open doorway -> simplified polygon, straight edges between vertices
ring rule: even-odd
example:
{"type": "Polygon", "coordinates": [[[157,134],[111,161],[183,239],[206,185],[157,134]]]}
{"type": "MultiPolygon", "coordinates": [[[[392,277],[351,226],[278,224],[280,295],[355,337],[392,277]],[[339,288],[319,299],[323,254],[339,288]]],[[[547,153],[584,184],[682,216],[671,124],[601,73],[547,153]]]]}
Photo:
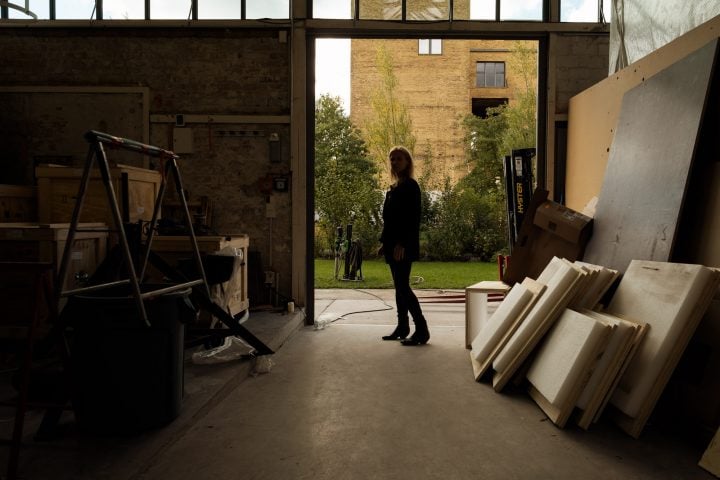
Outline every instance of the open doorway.
{"type": "Polygon", "coordinates": [[[414,288],[459,289],[484,279],[498,279],[496,256],[508,250],[507,211],[503,178],[503,157],[513,149],[535,147],[537,126],[538,64],[538,41],[424,38],[383,39],[355,38],[330,39],[318,38],[315,42],[315,161],[314,220],[315,288],[393,288],[388,269],[377,255],[382,198],[390,183],[386,154],[391,146],[402,143],[414,153],[417,178],[423,190],[423,224],[421,232],[421,261],[413,265],[414,288]],[[361,245],[361,267],[357,265],[357,250],[351,251],[355,241],[361,245]],[[352,237],[348,238],[348,224],[352,224],[352,237]]]}

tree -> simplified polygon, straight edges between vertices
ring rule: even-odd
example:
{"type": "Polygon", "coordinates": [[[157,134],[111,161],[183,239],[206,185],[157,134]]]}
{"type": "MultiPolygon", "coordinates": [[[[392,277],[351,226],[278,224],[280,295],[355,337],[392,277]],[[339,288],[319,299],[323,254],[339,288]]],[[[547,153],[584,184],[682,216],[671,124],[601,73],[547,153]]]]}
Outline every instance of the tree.
{"type": "Polygon", "coordinates": [[[376,177],[377,170],[374,163],[368,156],[367,148],[358,128],[354,126],[342,109],[339,97],[323,95],[316,101],[315,154],[315,209],[318,220],[318,228],[316,246],[323,250],[331,250],[334,243],[336,227],[353,223],[353,239],[359,239],[365,246],[377,243],[380,222],[379,215],[382,198],[376,177]]]}
{"type": "Polygon", "coordinates": [[[412,132],[412,122],[406,107],[397,96],[398,81],[394,73],[393,59],[383,43],[377,49],[376,63],[380,76],[380,84],[373,94],[371,100],[371,105],[374,117],[366,126],[366,137],[369,149],[377,164],[382,166],[382,170],[389,176],[389,168],[387,160],[387,155],[392,146],[403,145],[413,154],[416,140],[412,132]]]}
{"type": "Polygon", "coordinates": [[[467,255],[487,260],[507,247],[507,225],[505,192],[502,186],[503,172],[503,157],[513,149],[534,147],[536,136],[536,52],[525,43],[516,41],[509,62],[510,66],[508,70],[519,77],[519,88],[512,103],[489,109],[487,118],[482,118],[469,115],[462,120],[465,131],[466,157],[471,171],[454,186],[448,185],[442,193],[436,207],[438,213],[429,229],[429,251],[440,258],[450,258],[460,255],[467,255]]]}

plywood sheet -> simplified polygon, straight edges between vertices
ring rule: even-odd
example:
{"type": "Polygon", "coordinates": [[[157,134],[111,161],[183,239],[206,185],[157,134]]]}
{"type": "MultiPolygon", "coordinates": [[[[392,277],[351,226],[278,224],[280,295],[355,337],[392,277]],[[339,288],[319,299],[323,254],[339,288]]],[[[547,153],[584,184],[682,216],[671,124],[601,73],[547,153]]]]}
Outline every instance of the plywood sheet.
{"type": "Polygon", "coordinates": [[[621,111],[596,211],[594,233],[587,246],[584,260],[624,272],[632,259],[655,260],[664,261],[670,258],[706,102],[708,87],[711,81],[718,42],[714,40],[626,93],[623,98],[621,111]]]}
{"type": "Polygon", "coordinates": [[[599,194],[621,106],[623,94],[673,63],[718,37],[720,29],[720,16],[718,16],[623,69],[617,72],[570,99],[568,112],[567,179],[565,187],[566,205],[570,208],[580,211],[591,199],[599,194]]]}

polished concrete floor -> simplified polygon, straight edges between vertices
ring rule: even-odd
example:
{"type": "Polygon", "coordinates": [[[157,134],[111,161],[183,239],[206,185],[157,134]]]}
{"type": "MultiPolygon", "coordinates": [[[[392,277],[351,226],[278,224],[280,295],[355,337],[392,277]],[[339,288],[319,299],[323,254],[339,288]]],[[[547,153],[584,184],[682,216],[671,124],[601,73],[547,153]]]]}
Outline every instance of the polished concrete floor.
{"type": "MultiPolygon", "coordinates": [[[[561,430],[555,427],[523,391],[497,395],[488,384],[475,382],[464,341],[464,304],[429,301],[422,304],[432,332],[428,346],[405,347],[396,342],[382,342],[379,337],[392,331],[395,315],[391,290],[316,291],[315,318],[329,322],[322,330],[303,325],[302,311],[292,315],[264,313],[252,314],[246,326],[275,350],[270,373],[253,375],[249,360],[217,365],[187,365],[183,411],[179,418],[164,428],[131,437],[100,437],[77,431],[69,413],[58,439],[33,443],[31,431],[21,458],[21,478],[40,479],[461,479],[707,479],[715,478],[696,465],[705,448],[651,423],[639,440],[634,440],[606,421],[586,432],[571,426],[561,430]]],[[[454,292],[421,291],[420,296],[444,296],[454,292]]]]}

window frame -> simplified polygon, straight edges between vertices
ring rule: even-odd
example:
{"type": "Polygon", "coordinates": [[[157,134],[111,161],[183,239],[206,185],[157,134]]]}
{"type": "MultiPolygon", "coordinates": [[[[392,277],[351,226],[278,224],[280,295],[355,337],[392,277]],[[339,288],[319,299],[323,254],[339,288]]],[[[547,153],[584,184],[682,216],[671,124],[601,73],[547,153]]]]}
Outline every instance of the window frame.
{"type": "Polygon", "coordinates": [[[475,78],[475,88],[507,88],[506,62],[502,61],[476,61],[475,78]],[[484,67],[482,72],[483,80],[484,80],[482,86],[479,81],[481,73],[479,68],[481,65],[484,67]],[[493,75],[493,85],[488,85],[488,75],[493,75]],[[502,85],[497,85],[498,75],[502,75],[502,85]],[[487,69],[490,64],[493,68],[493,72],[490,74],[487,69]],[[498,65],[502,65],[502,72],[498,72],[496,68],[498,65]]]}

